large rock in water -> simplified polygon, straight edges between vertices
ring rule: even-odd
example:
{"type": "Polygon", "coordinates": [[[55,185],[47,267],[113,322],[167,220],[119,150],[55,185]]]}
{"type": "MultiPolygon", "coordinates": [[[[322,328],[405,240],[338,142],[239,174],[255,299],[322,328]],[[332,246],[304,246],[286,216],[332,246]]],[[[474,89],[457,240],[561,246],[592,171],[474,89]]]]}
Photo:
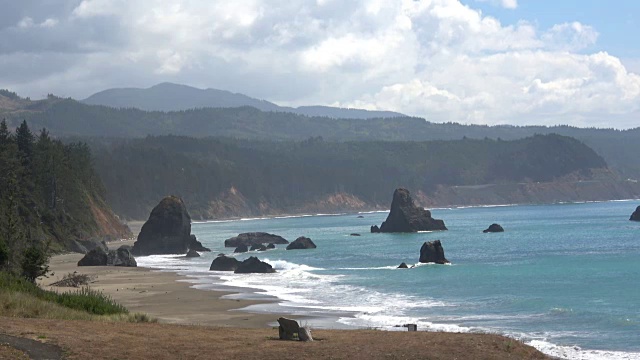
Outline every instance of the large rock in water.
{"type": "Polygon", "coordinates": [[[235,271],[241,262],[233,257],[228,257],[224,255],[220,255],[213,260],[209,270],[214,271],[235,271]]]}
{"type": "Polygon", "coordinates": [[[502,226],[496,223],[492,223],[487,229],[483,230],[483,233],[489,233],[500,232],[504,232],[504,230],[502,226]]]}
{"type": "Polygon", "coordinates": [[[307,238],[308,237],[301,236],[294,241],[286,247],[286,250],[307,249],[314,249],[317,247],[316,246],[311,239],[307,238]]]}
{"type": "Polygon", "coordinates": [[[257,258],[252,256],[240,263],[234,273],[274,273],[276,272],[271,265],[265,262],[261,261],[257,258]]]}
{"type": "Polygon", "coordinates": [[[242,233],[237,236],[227,239],[224,243],[225,247],[237,247],[241,245],[246,245],[248,248],[254,245],[267,244],[290,244],[287,240],[277,235],[267,233],[263,232],[252,232],[250,233],[242,233]]]}
{"type": "Polygon", "coordinates": [[[445,258],[443,248],[439,239],[431,242],[425,242],[422,246],[420,250],[420,255],[419,262],[424,263],[428,263],[445,264],[450,262],[445,258]]]}
{"type": "Polygon", "coordinates": [[[632,214],[630,218],[631,221],[640,221],[640,206],[638,206],[634,212],[632,214]]]}
{"type": "MultiPolygon", "coordinates": [[[[383,233],[406,232],[428,231],[437,230],[447,230],[443,220],[433,219],[429,211],[415,205],[407,189],[399,188],[394,191],[390,212],[387,218],[380,227],[379,231],[383,233]]],[[[371,231],[376,232],[374,228],[372,227],[371,231]]]]}
{"type": "Polygon", "coordinates": [[[195,236],[190,234],[191,228],[191,220],[184,203],[179,197],[173,196],[168,196],[163,199],[152,211],[148,219],[143,226],[133,247],[133,255],[140,256],[158,254],[185,254],[189,249],[193,249],[197,251],[211,251],[203,247],[201,243],[196,240],[195,236]]]}

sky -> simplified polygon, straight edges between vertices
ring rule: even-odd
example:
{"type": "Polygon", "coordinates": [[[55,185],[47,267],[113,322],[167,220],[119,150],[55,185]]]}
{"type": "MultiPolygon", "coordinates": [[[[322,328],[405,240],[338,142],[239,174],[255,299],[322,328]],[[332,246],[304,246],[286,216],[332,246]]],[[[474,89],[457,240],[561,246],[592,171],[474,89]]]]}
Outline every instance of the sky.
{"type": "Polygon", "coordinates": [[[81,99],[101,90],[116,87],[148,87],[163,82],[227,90],[289,106],[324,105],[397,111],[436,122],[457,122],[467,124],[557,125],[565,124],[583,127],[631,128],[640,126],[640,18],[640,0],[317,0],[193,0],[175,1],[153,0],[0,0],[0,86],[36,100],[50,94],[81,99]]]}

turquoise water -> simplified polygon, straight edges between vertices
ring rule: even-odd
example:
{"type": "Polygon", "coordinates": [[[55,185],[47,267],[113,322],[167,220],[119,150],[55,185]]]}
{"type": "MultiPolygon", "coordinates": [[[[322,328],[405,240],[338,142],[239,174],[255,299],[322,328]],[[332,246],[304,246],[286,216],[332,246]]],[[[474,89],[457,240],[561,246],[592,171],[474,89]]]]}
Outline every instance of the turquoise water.
{"type": "Polygon", "coordinates": [[[525,341],[552,355],[569,358],[640,358],[640,224],[627,220],[639,201],[528,206],[481,207],[432,210],[433,216],[444,220],[450,231],[412,234],[370,234],[369,225],[380,224],[386,217],[386,213],[355,214],[244,220],[193,224],[192,231],[213,252],[193,260],[172,256],[154,256],[139,258],[139,265],[173,270],[189,275],[203,288],[226,286],[255,289],[244,296],[254,293],[278,297],[280,303],[263,311],[305,314],[328,314],[335,317],[336,326],[371,327],[393,330],[404,323],[418,323],[418,329],[440,331],[488,331],[502,333],[525,341]],[[232,274],[206,271],[212,260],[219,252],[230,253],[233,249],[223,248],[223,241],[242,232],[264,231],[280,235],[291,241],[300,236],[310,237],[319,248],[312,250],[285,251],[283,246],[271,251],[238,255],[239,260],[254,255],[272,264],[278,272],[274,274],[232,274]],[[419,250],[423,242],[440,239],[451,265],[418,264],[419,250]],[[506,228],[504,233],[485,234],[481,231],[494,221],[506,228]],[[395,269],[401,262],[418,265],[410,269],[395,269]],[[360,237],[348,236],[352,233],[361,233],[360,237]]]}

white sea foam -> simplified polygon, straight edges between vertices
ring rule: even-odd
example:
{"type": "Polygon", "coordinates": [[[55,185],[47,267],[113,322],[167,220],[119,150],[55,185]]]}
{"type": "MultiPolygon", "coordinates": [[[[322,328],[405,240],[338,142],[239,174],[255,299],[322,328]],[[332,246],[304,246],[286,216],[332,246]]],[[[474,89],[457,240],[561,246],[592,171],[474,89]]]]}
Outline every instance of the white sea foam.
{"type": "Polygon", "coordinates": [[[551,356],[562,359],[596,360],[602,360],[606,359],[617,360],[640,360],[640,353],[625,352],[619,351],[593,350],[583,349],[577,346],[561,346],[542,340],[533,340],[526,343],[532,346],[544,353],[551,356]]]}
{"type": "Polygon", "coordinates": [[[350,318],[343,317],[338,320],[341,323],[352,326],[364,328],[374,328],[393,331],[396,330],[404,330],[401,325],[408,324],[417,324],[419,330],[428,331],[459,332],[466,333],[481,330],[468,327],[461,326],[454,324],[434,323],[420,318],[412,317],[387,315],[362,313],[350,318]]]}

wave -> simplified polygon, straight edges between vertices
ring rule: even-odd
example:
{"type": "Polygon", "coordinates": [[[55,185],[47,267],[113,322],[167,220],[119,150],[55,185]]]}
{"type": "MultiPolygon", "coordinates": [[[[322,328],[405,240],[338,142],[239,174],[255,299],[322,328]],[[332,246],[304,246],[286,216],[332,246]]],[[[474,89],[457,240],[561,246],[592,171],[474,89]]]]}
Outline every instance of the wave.
{"type": "Polygon", "coordinates": [[[540,351],[555,358],[564,359],[598,360],[606,359],[617,360],[640,360],[640,353],[616,351],[598,350],[593,350],[583,349],[577,346],[561,346],[542,340],[532,340],[526,343],[526,344],[534,347],[540,351]]]}

